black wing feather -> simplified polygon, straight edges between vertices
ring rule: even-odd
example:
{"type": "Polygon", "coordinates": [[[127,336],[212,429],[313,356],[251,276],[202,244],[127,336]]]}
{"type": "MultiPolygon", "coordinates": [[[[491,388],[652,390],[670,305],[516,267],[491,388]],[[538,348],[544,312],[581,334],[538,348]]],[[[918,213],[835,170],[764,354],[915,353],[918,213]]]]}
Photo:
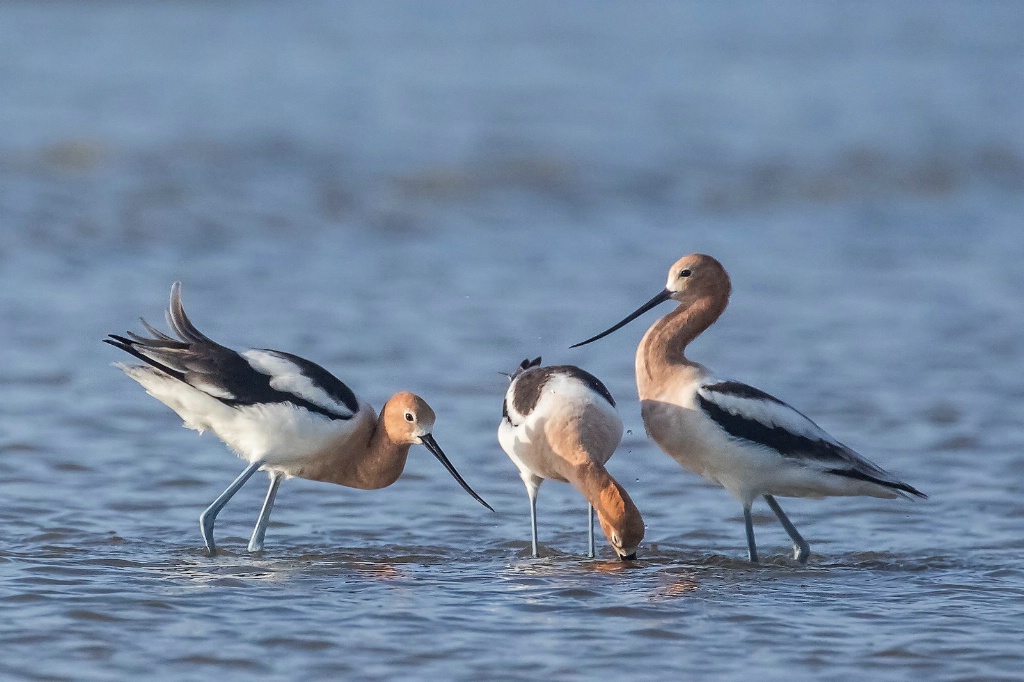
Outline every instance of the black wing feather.
{"type": "Polygon", "coordinates": [[[827,473],[869,482],[923,498],[927,496],[906,483],[893,479],[884,470],[844,445],[830,438],[810,419],[784,402],[765,392],[740,382],[729,381],[703,385],[702,389],[711,395],[718,394],[749,400],[758,400],[777,405],[783,409],[789,410],[807,421],[811,427],[826,437],[817,438],[794,432],[778,424],[769,424],[725,408],[697,392],[699,407],[727,433],[734,438],[747,441],[773,449],[785,458],[801,461],[814,461],[831,463],[830,467],[823,470],[827,473]]]}
{"type": "MultiPolygon", "coordinates": [[[[143,327],[154,336],[149,338],[129,332],[127,337],[113,334],[103,341],[129,353],[160,372],[183,382],[230,406],[282,403],[289,403],[332,419],[350,419],[352,414],[340,414],[287,391],[281,391],[271,386],[271,376],[257,370],[240,354],[211,340],[197,329],[188,318],[181,303],[179,283],[174,283],[167,317],[179,340],[158,331],[143,320],[143,327]]],[[[331,396],[346,405],[353,414],[359,410],[358,400],[347,386],[320,366],[294,355],[278,351],[269,351],[292,362],[299,371],[331,396]]]]}
{"type": "Polygon", "coordinates": [[[793,432],[781,426],[764,424],[760,421],[730,411],[697,393],[698,402],[702,410],[732,437],[768,447],[776,451],[784,457],[795,459],[815,459],[840,463],[847,461],[846,448],[840,444],[819,439],[814,439],[793,432]]]}
{"type": "MultiPolygon", "coordinates": [[[[603,383],[593,375],[575,366],[567,365],[539,367],[540,357],[531,362],[524,361],[517,373],[512,376],[517,379],[514,393],[512,397],[515,410],[520,414],[525,416],[530,414],[535,408],[541,397],[544,385],[552,378],[557,375],[566,375],[583,383],[589,388],[606,400],[614,407],[615,403],[614,399],[603,383]]],[[[507,418],[507,403],[502,408],[507,418]]]]}

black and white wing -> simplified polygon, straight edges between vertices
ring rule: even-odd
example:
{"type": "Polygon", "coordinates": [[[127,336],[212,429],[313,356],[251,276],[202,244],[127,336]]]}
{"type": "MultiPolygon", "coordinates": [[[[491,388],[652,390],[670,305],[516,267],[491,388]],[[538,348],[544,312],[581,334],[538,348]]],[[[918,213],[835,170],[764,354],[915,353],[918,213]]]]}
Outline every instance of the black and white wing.
{"type": "Polygon", "coordinates": [[[732,438],[769,448],[785,458],[827,473],[877,484],[904,494],[920,497],[926,496],[911,486],[895,479],[887,472],[836,440],[805,415],[773,396],[751,386],[736,381],[717,381],[708,379],[700,385],[696,394],[696,401],[701,410],[732,438]]]}
{"type": "Polygon", "coordinates": [[[524,419],[531,415],[537,406],[547,385],[553,380],[560,378],[577,381],[581,390],[598,396],[614,408],[615,402],[611,394],[602,382],[589,372],[572,365],[564,365],[540,367],[541,357],[531,360],[524,360],[510,377],[511,384],[503,403],[503,416],[505,420],[515,424],[521,423],[524,419]]]}
{"type": "Polygon", "coordinates": [[[251,350],[240,353],[214,342],[196,329],[186,315],[181,303],[180,283],[176,282],[172,287],[167,319],[177,338],[164,334],[142,320],[142,324],[152,337],[146,337],[130,332],[125,336],[111,335],[104,341],[133,355],[157,370],[231,406],[287,403],[331,419],[348,420],[359,410],[359,403],[353,392],[342,382],[319,365],[289,353],[271,350],[251,350]]]}
{"type": "Polygon", "coordinates": [[[511,385],[521,374],[530,369],[540,366],[542,360],[539,356],[532,360],[527,358],[522,361],[512,374],[507,375],[510,381],[510,388],[507,392],[502,407],[502,415],[504,420],[511,423],[511,420],[508,408],[508,404],[509,398],[514,394],[511,385]]]}

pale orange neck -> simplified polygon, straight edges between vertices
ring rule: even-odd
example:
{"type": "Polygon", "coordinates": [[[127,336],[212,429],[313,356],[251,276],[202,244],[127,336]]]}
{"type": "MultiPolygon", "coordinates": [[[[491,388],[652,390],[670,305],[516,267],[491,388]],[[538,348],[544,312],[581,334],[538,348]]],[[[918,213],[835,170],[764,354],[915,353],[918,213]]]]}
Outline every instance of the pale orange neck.
{"type": "Polygon", "coordinates": [[[629,522],[641,519],[640,512],[625,490],[608,472],[602,465],[592,461],[577,470],[575,483],[601,518],[605,519],[611,526],[621,529],[626,527],[629,522]]]}
{"type": "Polygon", "coordinates": [[[693,365],[685,356],[686,347],[718,319],[726,307],[727,299],[704,296],[688,305],[682,304],[653,324],[643,338],[637,350],[637,366],[638,380],[642,374],[648,378],[653,378],[665,370],[678,365],[693,365]]]}
{"type": "Polygon", "coordinates": [[[382,420],[371,419],[366,420],[351,438],[340,444],[338,452],[325,452],[318,462],[318,466],[301,477],[362,489],[376,489],[388,486],[395,482],[403,471],[411,445],[394,441],[388,434],[382,420]]]}
{"type": "Polygon", "coordinates": [[[381,418],[378,422],[370,439],[367,453],[365,459],[360,468],[365,469],[367,474],[373,476],[375,481],[380,481],[379,487],[384,487],[394,482],[403,471],[411,447],[409,443],[398,443],[389,436],[381,418]]]}

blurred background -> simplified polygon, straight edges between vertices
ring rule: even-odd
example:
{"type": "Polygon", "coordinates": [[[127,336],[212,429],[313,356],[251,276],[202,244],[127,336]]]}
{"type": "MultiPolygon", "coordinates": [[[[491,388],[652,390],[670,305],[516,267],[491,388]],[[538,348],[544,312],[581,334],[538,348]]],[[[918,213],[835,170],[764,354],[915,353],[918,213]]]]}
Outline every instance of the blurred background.
{"type": "Polygon", "coordinates": [[[502,677],[638,671],[626,661],[644,660],[652,676],[828,674],[833,680],[914,670],[933,679],[1019,675],[1021,603],[1024,330],[1024,5],[1016,2],[354,2],[7,2],[0,4],[0,344],[0,578],[8,595],[0,672],[12,677],[96,677],[161,673],[174,680],[210,674],[502,677]],[[195,517],[243,467],[215,439],[179,429],[177,418],[108,364],[125,359],[98,339],[160,318],[173,280],[182,280],[186,307],[199,328],[227,346],[281,348],[322,363],[377,407],[400,388],[423,394],[439,414],[436,437],[465,477],[500,513],[488,516],[415,449],[403,480],[385,491],[362,493],[296,480],[283,487],[262,558],[243,551],[263,490],[255,480],[220,517],[225,557],[204,558],[195,517]],[[739,504],[680,468],[645,439],[635,398],[633,351],[652,314],[599,343],[571,352],[567,346],[609,326],[661,289],[671,262],[696,250],[717,256],[733,276],[733,304],[694,348],[690,357],[787,400],[842,440],[933,496],[920,506],[865,499],[783,503],[816,552],[808,569],[789,564],[786,536],[765,509],[758,518],[761,553],[777,559],[762,571],[746,567],[739,504]],[[647,519],[646,563],[623,575],[582,560],[584,501],[566,485],[547,484],[539,497],[545,560],[528,559],[528,509],[523,486],[494,439],[508,370],[535,356],[582,365],[609,384],[629,432],[609,468],[631,492],[647,519]]]}

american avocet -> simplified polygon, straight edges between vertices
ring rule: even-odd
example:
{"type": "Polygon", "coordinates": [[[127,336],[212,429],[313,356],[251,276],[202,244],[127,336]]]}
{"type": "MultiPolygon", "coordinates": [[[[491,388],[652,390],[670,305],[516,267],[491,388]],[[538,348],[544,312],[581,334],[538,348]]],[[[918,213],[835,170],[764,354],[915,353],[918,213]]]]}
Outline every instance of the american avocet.
{"type": "Polygon", "coordinates": [[[127,336],[111,335],[104,341],[141,359],[146,365],[117,365],[130,377],[140,383],[148,393],[174,410],[184,421],[185,426],[201,432],[209,429],[249,464],[235,480],[200,516],[201,532],[210,555],[217,553],[213,533],[217,514],[256,471],[263,468],[270,476],[270,485],[248,547],[251,552],[261,551],[269,518],[282,477],[297,477],[362,489],[379,489],[393,484],[403,471],[412,444],[423,444],[471,496],[490,509],[460,476],[431,435],[436,415],[424,400],[409,392],[399,392],[386,401],[379,419],[370,405],[359,400],[345,384],[317,364],[289,353],[265,349],[237,352],[216,343],[198,331],[185,314],[180,298],[180,282],[172,284],[167,320],[177,339],[158,331],[142,320],[152,339],[129,332],[127,336]]]}
{"type": "Polygon", "coordinates": [[[503,404],[503,417],[498,430],[499,443],[519,470],[529,497],[530,504],[533,556],[538,556],[536,501],[539,485],[546,479],[569,482],[588,499],[589,556],[595,556],[593,521],[595,506],[601,527],[616,554],[623,560],[635,560],[637,548],[644,535],[644,525],[640,513],[626,491],[607,471],[604,466],[620,442],[623,430],[612,396],[604,385],[592,375],[574,366],[540,366],[540,357],[532,361],[524,360],[513,374],[503,404]]]}
{"type": "Polygon", "coordinates": [[[630,315],[606,331],[572,347],[580,346],[608,335],[669,298],[680,305],[652,325],[639,344],[636,356],[636,375],[645,428],[659,447],[686,468],[720,484],[742,502],[750,561],[758,561],[750,510],[753,499],[762,495],[794,542],[794,558],[804,564],[809,556],[809,547],[785,514],[773,496],[820,498],[826,496],[927,497],[831,437],[806,416],[769,394],[742,383],[714,378],[708,369],[685,358],[686,346],[718,319],[727,306],[731,287],[727,272],[715,258],[697,253],[678,260],[669,270],[666,288],[630,315]]]}

